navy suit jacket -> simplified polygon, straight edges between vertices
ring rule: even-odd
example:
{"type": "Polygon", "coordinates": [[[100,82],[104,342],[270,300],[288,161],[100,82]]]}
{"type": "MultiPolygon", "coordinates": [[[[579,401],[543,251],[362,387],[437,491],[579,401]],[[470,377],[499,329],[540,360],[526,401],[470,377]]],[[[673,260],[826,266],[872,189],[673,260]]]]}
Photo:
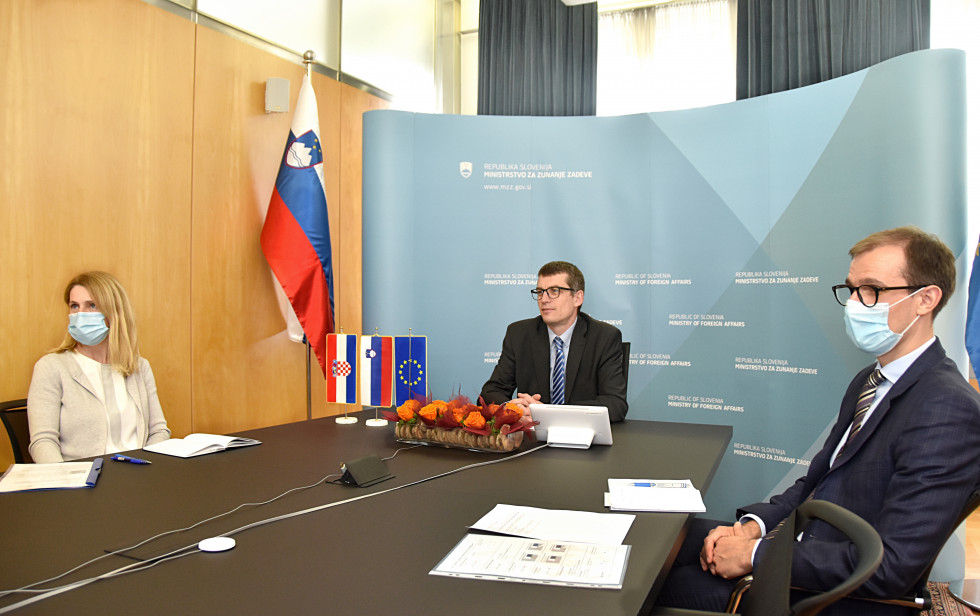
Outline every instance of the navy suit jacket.
{"type": "MultiPolygon", "coordinates": [[[[821,451],[814,457],[806,475],[768,503],[758,503],[738,511],[758,515],[771,530],[810,495],[843,506],[864,518],[877,530],[884,544],[884,557],[876,573],[853,594],[874,597],[896,597],[908,592],[942,547],[968,497],[980,482],[980,396],[967,382],[936,339],[892,387],[836,463],[830,467],[831,456],[851,422],[857,398],[874,365],[863,369],[852,381],[843,397],[839,417],[821,451]]],[[[844,579],[856,561],[854,547],[827,523],[815,521],[793,549],[792,586],[820,590],[829,589],[844,579]]],[[[860,613],[896,613],[895,607],[861,603],[860,613]]],[[[848,613],[845,601],[830,607],[848,613]]]]}
{"type": "MultiPolygon", "coordinates": [[[[573,333],[566,362],[565,404],[607,406],[611,422],[624,421],[628,408],[626,397],[626,382],[623,369],[622,335],[616,327],[593,319],[580,311],[573,333]]],[[[539,316],[509,324],[503,341],[501,355],[490,378],[482,388],[481,395],[486,402],[499,404],[512,400],[516,392],[542,395],[541,403],[550,403],[551,374],[548,327],[539,316]]]]}

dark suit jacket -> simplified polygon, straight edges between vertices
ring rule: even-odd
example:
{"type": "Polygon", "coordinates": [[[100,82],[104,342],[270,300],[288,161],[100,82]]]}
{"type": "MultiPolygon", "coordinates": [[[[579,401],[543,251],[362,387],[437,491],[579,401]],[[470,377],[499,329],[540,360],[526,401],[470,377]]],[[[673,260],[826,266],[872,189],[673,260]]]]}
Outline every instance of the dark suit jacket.
{"type": "MultiPolygon", "coordinates": [[[[895,597],[908,592],[944,543],[969,495],[980,483],[980,399],[936,340],[895,383],[832,468],[829,464],[835,448],[850,425],[859,393],[874,366],[865,367],[853,380],[844,394],[838,419],[820,452],[813,459],[807,475],[768,503],[755,504],[738,511],[759,516],[771,530],[813,492],[815,498],[831,501],[859,514],[877,530],[884,544],[884,556],[878,571],[854,594],[875,597],[895,597]]],[[[792,585],[821,591],[837,585],[852,568],[855,558],[853,546],[829,525],[815,521],[794,549],[792,585]]],[[[908,613],[898,607],[844,600],[825,613],[896,614],[908,613]]]]}
{"type": "MultiPolygon", "coordinates": [[[[622,421],[627,414],[626,382],[623,370],[622,336],[616,327],[593,319],[580,311],[573,333],[566,362],[565,404],[607,406],[611,422],[622,421]]],[[[483,387],[481,395],[486,402],[500,404],[513,399],[516,392],[542,395],[541,403],[550,403],[550,352],[547,326],[539,316],[509,324],[503,341],[501,356],[490,378],[483,387]]]]}

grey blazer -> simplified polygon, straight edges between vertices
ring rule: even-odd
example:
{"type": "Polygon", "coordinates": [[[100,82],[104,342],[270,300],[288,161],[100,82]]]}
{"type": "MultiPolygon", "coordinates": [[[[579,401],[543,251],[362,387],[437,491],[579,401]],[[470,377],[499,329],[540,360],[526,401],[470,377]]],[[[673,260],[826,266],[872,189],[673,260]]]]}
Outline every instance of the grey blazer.
{"type": "MultiPolygon", "coordinates": [[[[46,354],[35,365],[28,396],[28,414],[31,439],[29,448],[34,461],[40,463],[58,462],[104,454],[109,429],[104,406],[70,352],[46,354]]],[[[154,377],[148,361],[140,357],[137,370],[125,379],[127,392],[134,401],[141,419],[137,427],[138,437],[143,446],[169,439],[170,433],[158,397],[154,377]]]]}

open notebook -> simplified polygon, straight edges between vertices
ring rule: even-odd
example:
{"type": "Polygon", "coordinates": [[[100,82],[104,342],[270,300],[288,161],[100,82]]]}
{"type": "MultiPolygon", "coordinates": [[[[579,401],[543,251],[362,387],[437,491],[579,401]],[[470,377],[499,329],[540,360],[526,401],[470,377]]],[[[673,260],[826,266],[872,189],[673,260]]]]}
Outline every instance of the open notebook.
{"type": "Polygon", "coordinates": [[[218,452],[231,448],[262,444],[258,440],[241,437],[226,436],[201,433],[192,433],[182,439],[178,438],[167,440],[142,448],[146,451],[185,458],[218,452]]]}

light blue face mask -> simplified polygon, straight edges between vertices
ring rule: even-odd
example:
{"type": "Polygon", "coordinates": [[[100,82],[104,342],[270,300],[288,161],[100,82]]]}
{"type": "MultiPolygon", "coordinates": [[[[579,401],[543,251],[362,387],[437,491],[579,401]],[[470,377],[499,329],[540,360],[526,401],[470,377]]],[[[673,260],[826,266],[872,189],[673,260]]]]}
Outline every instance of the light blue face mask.
{"type": "MultiPolygon", "coordinates": [[[[859,301],[854,299],[849,299],[844,311],[845,329],[852,341],[859,349],[879,357],[893,349],[905,334],[919,318],[919,315],[900,333],[893,332],[888,325],[888,318],[891,305],[879,302],[873,307],[867,307],[859,301]]],[[[919,289],[892,305],[900,303],[911,297],[923,289],[919,289]]]]}
{"type": "Polygon", "coordinates": [[[109,330],[105,323],[105,318],[103,314],[99,312],[77,312],[69,315],[69,325],[68,330],[70,335],[79,343],[88,346],[93,346],[102,342],[108,334],[109,330]]]}

